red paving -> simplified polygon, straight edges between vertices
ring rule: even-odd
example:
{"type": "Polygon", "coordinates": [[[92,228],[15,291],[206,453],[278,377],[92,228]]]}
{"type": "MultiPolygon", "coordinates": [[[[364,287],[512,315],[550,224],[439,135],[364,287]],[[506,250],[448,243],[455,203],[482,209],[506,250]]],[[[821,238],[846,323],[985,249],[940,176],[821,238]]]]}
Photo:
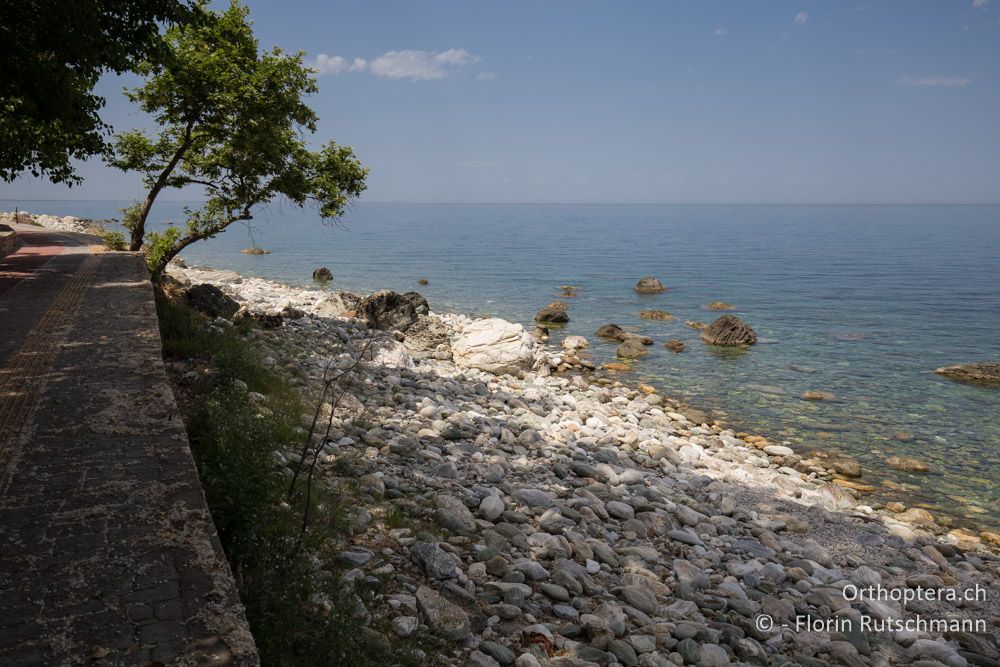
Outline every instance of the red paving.
{"type": "Polygon", "coordinates": [[[30,276],[54,257],[64,252],[67,247],[72,244],[65,235],[47,232],[18,232],[18,236],[23,244],[17,251],[0,259],[0,296],[25,278],[30,276]]]}

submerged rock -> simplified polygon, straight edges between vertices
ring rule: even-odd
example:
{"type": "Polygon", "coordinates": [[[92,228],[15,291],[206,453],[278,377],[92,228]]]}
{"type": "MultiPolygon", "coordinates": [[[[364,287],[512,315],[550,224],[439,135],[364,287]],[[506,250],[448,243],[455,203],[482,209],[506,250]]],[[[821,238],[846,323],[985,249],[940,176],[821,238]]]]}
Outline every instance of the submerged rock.
{"type": "Polygon", "coordinates": [[[893,456],[886,459],[886,463],[894,469],[906,472],[923,473],[929,472],[930,468],[927,464],[920,460],[912,457],[904,456],[893,456]]]}
{"type": "Polygon", "coordinates": [[[659,310],[644,310],[639,313],[639,317],[643,319],[662,321],[669,321],[673,319],[673,315],[667,311],[659,310]]]}
{"type": "Polygon", "coordinates": [[[601,326],[595,334],[599,337],[621,343],[627,340],[639,340],[644,345],[652,345],[654,341],[652,338],[629,332],[625,330],[617,324],[609,324],[601,326]]]}
{"type": "Polygon", "coordinates": [[[812,401],[830,401],[835,400],[835,395],[830,392],[815,390],[810,390],[805,392],[801,396],[802,399],[812,401]]]}
{"type": "Polygon", "coordinates": [[[333,278],[332,273],[327,267],[321,267],[314,270],[312,274],[313,281],[324,282],[330,281],[333,278]]]}
{"type": "Polygon", "coordinates": [[[676,339],[671,339],[666,341],[664,345],[665,348],[673,352],[678,353],[683,352],[686,347],[685,343],[683,341],[676,339]]]}
{"type": "Polygon", "coordinates": [[[367,321],[369,325],[377,329],[406,331],[420,316],[429,314],[429,306],[427,300],[417,292],[411,292],[400,294],[391,290],[380,290],[362,299],[357,306],[357,310],[367,321]]]}
{"type": "Polygon", "coordinates": [[[692,329],[700,331],[705,329],[708,325],[704,323],[698,321],[692,320],[685,320],[685,325],[692,329]]]}
{"type": "Polygon", "coordinates": [[[943,367],[936,369],[935,373],[948,377],[955,380],[981,384],[1000,386],[1000,362],[976,362],[978,363],[960,364],[943,367]]]}
{"type": "Polygon", "coordinates": [[[270,254],[270,251],[260,248],[249,248],[241,251],[242,254],[255,255],[261,255],[270,254]]]}
{"type": "Polygon", "coordinates": [[[560,301],[553,301],[537,312],[533,319],[537,322],[559,324],[569,322],[568,308],[568,304],[560,301]]]}
{"type": "Polygon", "coordinates": [[[640,358],[647,355],[648,351],[642,341],[637,336],[633,336],[626,339],[619,345],[616,351],[617,356],[621,358],[632,359],[640,358]]]}
{"type": "Polygon", "coordinates": [[[736,307],[732,304],[716,300],[704,306],[706,309],[716,311],[725,311],[732,310],[736,307]]]}
{"type": "Polygon", "coordinates": [[[635,291],[639,293],[655,293],[667,291],[667,289],[657,277],[647,276],[640,279],[634,288],[635,291]]]}
{"type": "Polygon", "coordinates": [[[756,332],[736,316],[724,315],[713,322],[704,329],[700,337],[705,344],[730,346],[751,345],[757,341],[756,332]]]}

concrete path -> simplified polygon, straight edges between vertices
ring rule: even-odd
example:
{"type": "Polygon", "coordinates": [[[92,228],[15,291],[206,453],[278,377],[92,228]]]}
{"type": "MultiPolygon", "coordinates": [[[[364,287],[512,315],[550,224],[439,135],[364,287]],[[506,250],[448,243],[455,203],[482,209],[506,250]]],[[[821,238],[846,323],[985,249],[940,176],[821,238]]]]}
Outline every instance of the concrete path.
{"type": "Polygon", "coordinates": [[[16,225],[22,247],[0,260],[0,665],[105,664],[257,664],[255,649],[199,483],[183,427],[163,368],[153,296],[141,258],[131,253],[103,253],[98,238],[16,225]]]}

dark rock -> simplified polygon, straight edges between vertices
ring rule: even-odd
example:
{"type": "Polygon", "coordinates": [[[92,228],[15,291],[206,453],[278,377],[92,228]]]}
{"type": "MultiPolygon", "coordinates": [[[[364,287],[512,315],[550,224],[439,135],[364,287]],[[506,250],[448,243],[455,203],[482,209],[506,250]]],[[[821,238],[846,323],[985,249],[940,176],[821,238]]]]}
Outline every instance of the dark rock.
{"type": "Polygon", "coordinates": [[[459,573],[458,567],[450,555],[436,544],[425,542],[418,542],[410,548],[410,559],[420,567],[427,576],[432,579],[448,579],[457,577],[459,573]]]}
{"type": "Polygon", "coordinates": [[[568,304],[560,301],[553,301],[537,312],[533,319],[537,322],[559,324],[565,323],[569,321],[568,310],[568,304]]]}
{"type": "Polygon", "coordinates": [[[433,351],[438,345],[449,343],[449,332],[447,327],[441,319],[433,316],[424,316],[417,319],[405,332],[404,345],[410,352],[433,351]]]}
{"type": "Polygon", "coordinates": [[[540,325],[536,325],[532,331],[531,334],[534,338],[541,341],[545,341],[549,340],[550,332],[548,328],[540,325]]]}
{"type": "Polygon", "coordinates": [[[240,304],[227,295],[219,288],[211,284],[203,283],[194,286],[187,290],[186,297],[187,304],[192,308],[212,318],[218,317],[231,318],[240,308],[240,304]]]}
{"type": "Polygon", "coordinates": [[[683,352],[686,346],[684,342],[680,340],[676,339],[671,339],[666,341],[664,345],[665,348],[673,352],[678,353],[683,352]]]}
{"type": "Polygon", "coordinates": [[[428,285],[429,283],[428,279],[426,278],[421,278],[417,280],[417,281],[419,285],[428,285]]]}
{"type": "Polygon", "coordinates": [[[940,374],[955,380],[974,383],[1000,386],[1000,362],[979,362],[975,363],[952,365],[936,369],[935,373],[940,374]]]}
{"type": "Polygon", "coordinates": [[[618,347],[616,351],[617,356],[621,358],[632,359],[641,358],[648,354],[646,347],[638,336],[630,336],[623,341],[618,347]]]}
{"type": "Polygon", "coordinates": [[[728,346],[751,345],[757,341],[756,333],[749,326],[737,317],[729,315],[725,315],[718,318],[704,329],[700,337],[703,342],[712,345],[724,345],[728,346]]]}
{"type": "Polygon", "coordinates": [[[417,292],[409,292],[402,294],[389,290],[380,290],[360,300],[356,309],[360,316],[364,317],[371,327],[382,330],[395,330],[404,331],[417,321],[419,317],[429,313],[429,305],[426,299],[417,292]]]}
{"type": "Polygon", "coordinates": [[[617,342],[624,342],[629,339],[638,340],[644,345],[653,345],[653,339],[649,337],[636,334],[626,331],[616,324],[608,324],[599,328],[596,332],[596,336],[617,342]]]}
{"type": "Polygon", "coordinates": [[[704,323],[698,321],[692,320],[686,320],[685,325],[692,329],[701,331],[705,329],[708,325],[704,323]]]}
{"type": "Polygon", "coordinates": [[[323,282],[330,281],[333,277],[331,272],[327,267],[321,267],[314,270],[312,274],[313,280],[323,282]]]}
{"type": "Polygon", "coordinates": [[[667,289],[658,278],[647,276],[640,279],[634,288],[636,292],[648,294],[667,291],[667,289]]]}
{"type": "Polygon", "coordinates": [[[667,311],[659,310],[644,310],[639,313],[639,317],[643,319],[662,321],[669,321],[673,319],[673,315],[667,311]]]}

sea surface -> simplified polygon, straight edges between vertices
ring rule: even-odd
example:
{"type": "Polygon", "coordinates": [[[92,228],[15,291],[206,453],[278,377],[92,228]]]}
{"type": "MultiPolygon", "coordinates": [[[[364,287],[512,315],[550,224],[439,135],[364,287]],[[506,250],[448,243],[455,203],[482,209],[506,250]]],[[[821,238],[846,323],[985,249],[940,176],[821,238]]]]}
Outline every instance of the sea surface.
{"type": "MultiPolygon", "coordinates": [[[[596,328],[611,321],[656,338],[657,344],[630,374],[721,418],[735,428],[762,435],[802,452],[840,450],[860,460],[864,481],[877,487],[879,500],[899,498],[928,508],[959,525],[1000,528],[1000,389],[958,383],[933,374],[935,367],[1000,358],[1000,206],[808,206],[389,204],[360,203],[335,225],[323,224],[314,212],[276,204],[258,215],[250,229],[238,224],[216,239],[191,246],[183,255],[189,263],[228,269],[293,284],[310,286],[312,269],[326,265],[335,276],[329,289],[421,291],[434,309],[498,315],[530,325],[534,312],[559,296],[559,286],[574,285],[579,296],[568,299],[571,322],[553,335],[581,334],[589,338],[594,361],[612,361],[615,347],[593,336],[596,328]],[[705,347],[684,320],[710,321],[718,315],[703,307],[714,299],[729,302],[763,340],[745,352],[705,347]],[[891,455],[916,456],[932,467],[930,475],[894,472],[884,462],[891,455]],[[632,291],[636,280],[645,275],[659,276],[670,291],[645,297],[632,291]],[[669,323],[638,319],[642,309],[663,309],[675,315],[669,323]],[[834,393],[835,401],[809,402],[799,397],[807,389],[834,393]],[[679,355],[663,349],[663,340],[681,338],[689,348],[679,355]],[[241,255],[253,243],[270,251],[268,255],[241,255]]],[[[4,202],[0,208],[97,218],[115,217],[126,202],[4,202]]],[[[156,223],[182,219],[183,203],[161,202],[153,212],[156,223]]]]}

